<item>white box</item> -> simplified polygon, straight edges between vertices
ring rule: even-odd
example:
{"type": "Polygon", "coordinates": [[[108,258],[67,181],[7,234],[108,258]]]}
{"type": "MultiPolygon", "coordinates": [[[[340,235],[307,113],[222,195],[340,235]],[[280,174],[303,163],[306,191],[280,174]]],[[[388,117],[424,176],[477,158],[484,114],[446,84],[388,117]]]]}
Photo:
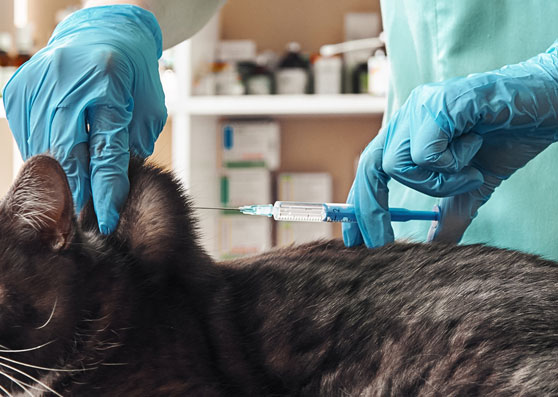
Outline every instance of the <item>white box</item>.
{"type": "Polygon", "coordinates": [[[218,61],[225,62],[232,62],[255,61],[256,57],[256,43],[252,40],[225,40],[218,43],[216,58],[218,61]]]}
{"type": "Polygon", "coordinates": [[[265,251],[271,249],[271,230],[272,226],[270,218],[264,217],[258,217],[246,215],[222,215],[219,220],[219,255],[221,259],[228,259],[257,254],[265,251]]]}
{"type": "Polygon", "coordinates": [[[225,206],[232,207],[254,204],[267,204],[271,203],[271,176],[270,171],[264,168],[255,167],[253,168],[227,168],[222,171],[224,173],[221,185],[221,201],[225,206]]]}
{"type": "MultiPolygon", "coordinates": [[[[332,179],[329,173],[283,173],[278,176],[278,200],[285,201],[324,202],[332,202],[332,179]]],[[[328,239],[332,238],[332,225],[329,223],[279,222],[277,222],[277,245],[282,246],[294,243],[298,244],[321,239],[328,239]]]]}
{"type": "Polygon", "coordinates": [[[365,13],[351,12],[344,15],[344,21],[345,41],[355,40],[367,38],[378,37],[381,31],[381,23],[380,16],[377,12],[365,13]]]}
{"type": "Polygon", "coordinates": [[[279,124],[274,121],[232,121],[222,124],[223,140],[223,162],[225,166],[248,164],[257,164],[265,167],[271,170],[276,170],[280,164],[280,131],[279,124]]]}

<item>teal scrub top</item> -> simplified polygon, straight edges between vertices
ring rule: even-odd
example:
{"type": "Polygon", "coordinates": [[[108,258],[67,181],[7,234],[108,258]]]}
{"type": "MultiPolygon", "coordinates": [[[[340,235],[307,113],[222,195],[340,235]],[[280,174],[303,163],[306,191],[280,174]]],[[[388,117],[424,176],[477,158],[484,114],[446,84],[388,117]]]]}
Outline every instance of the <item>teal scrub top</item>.
{"type": "MultiPolygon", "coordinates": [[[[440,81],[453,77],[496,69],[502,66],[519,62],[545,51],[558,37],[558,0],[381,0],[382,14],[392,74],[385,122],[406,99],[413,88],[424,83],[440,81]]],[[[558,144],[553,144],[497,188],[490,200],[482,207],[464,235],[461,244],[481,243],[533,253],[558,261],[558,144]]],[[[390,181],[390,206],[421,210],[431,209],[439,200],[407,188],[395,181],[390,181]]],[[[407,222],[393,225],[396,238],[424,241],[430,225],[425,222],[407,222]]]]}

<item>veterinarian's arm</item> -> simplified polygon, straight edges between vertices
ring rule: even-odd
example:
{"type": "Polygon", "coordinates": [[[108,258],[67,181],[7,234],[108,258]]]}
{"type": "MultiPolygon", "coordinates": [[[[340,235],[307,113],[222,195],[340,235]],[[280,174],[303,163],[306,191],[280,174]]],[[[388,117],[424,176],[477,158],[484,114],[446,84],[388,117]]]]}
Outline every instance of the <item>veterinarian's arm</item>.
{"type": "Polygon", "coordinates": [[[355,204],[358,224],[343,224],[343,234],[346,245],[351,246],[364,243],[370,247],[380,246],[393,241],[394,237],[390,222],[387,183],[390,178],[426,194],[441,198],[441,221],[433,235],[435,241],[458,242],[479,209],[503,181],[558,139],[558,41],[548,51],[522,63],[503,67],[497,70],[418,87],[385,127],[363,152],[348,201],[355,204]]]}
{"type": "Polygon", "coordinates": [[[165,49],[173,46],[189,38],[205,25],[208,21],[216,12],[220,6],[224,4],[227,0],[127,0],[87,0],[84,7],[90,7],[102,5],[127,4],[134,4],[152,12],[157,19],[161,28],[163,36],[163,48],[165,49]]]}
{"type": "Polygon", "coordinates": [[[167,114],[158,71],[158,60],[162,52],[162,36],[159,24],[153,14],[158,14],[169,34],[171,44],[186,38],[200,28],[221,3],[217,0],[149,1],[145,0],[141,8],[134,5],[112,4],[102,7],[89,8],[75,12],[58,25],[47,45],[19,69],[4,89],[4,103],[9,124],[24,160],[34,155],[49,152],[60,162],[67,175],[78,212],[92,197],[101,232],[107,234],[115,230],[121,209],[128,195],[129,185],[127,173],[130,154],[145,157],[153,152],[155,142],[166,121],[167,114]],[[204,12],[194,13],[194,5],[203,2],[204,12]],[[185,17],[184,10],[193,13],[190,19],[185,17]]]}

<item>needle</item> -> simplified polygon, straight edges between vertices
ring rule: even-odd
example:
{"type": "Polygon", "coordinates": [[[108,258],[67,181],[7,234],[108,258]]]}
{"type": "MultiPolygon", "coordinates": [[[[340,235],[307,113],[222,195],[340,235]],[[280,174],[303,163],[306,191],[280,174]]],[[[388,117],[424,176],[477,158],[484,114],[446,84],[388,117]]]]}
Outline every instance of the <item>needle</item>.
{"type": "Polygon", "coordinates": [[[195,209],[206,210],[218,210],[229,211],[231,210],[236,211],[240,211],[239,208],[235,208],[217,207],[203,207],[196,206],[192,207],[195,209]]]}

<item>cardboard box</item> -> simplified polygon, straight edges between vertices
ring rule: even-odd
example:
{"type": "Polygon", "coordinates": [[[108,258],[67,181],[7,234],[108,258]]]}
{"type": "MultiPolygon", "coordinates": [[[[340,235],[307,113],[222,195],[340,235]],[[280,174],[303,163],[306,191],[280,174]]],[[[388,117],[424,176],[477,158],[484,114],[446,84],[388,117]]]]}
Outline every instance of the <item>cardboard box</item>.
{"type": "Polygon", "coordinates": [[[228,167],[257,166],[265,167],[271,170],[276,170],[280,164],[280,131],[279,124],[274,121],[263,120],[265,121],[234,121],[223,123],[222,127],[223,139],[223,166],[228,167]]]}
{"type": "Polygon", "coordinates": [[[221,201],[224,206],[231,207],[236,207],[253,204],[267,204],[271,203],[271,176],[270,171],[264,168],[229,168],[223,169],[223,176],[221,182],[221,201]]]}
{"type": "Polygon", "coordinates": [[[222,215],[219,220],[219,255],[221,259],[228,259],[257,254],[265,251],[271,249],[271,239],[272,221],[266,217],[258,217],[246,215],[222,215]]]}

